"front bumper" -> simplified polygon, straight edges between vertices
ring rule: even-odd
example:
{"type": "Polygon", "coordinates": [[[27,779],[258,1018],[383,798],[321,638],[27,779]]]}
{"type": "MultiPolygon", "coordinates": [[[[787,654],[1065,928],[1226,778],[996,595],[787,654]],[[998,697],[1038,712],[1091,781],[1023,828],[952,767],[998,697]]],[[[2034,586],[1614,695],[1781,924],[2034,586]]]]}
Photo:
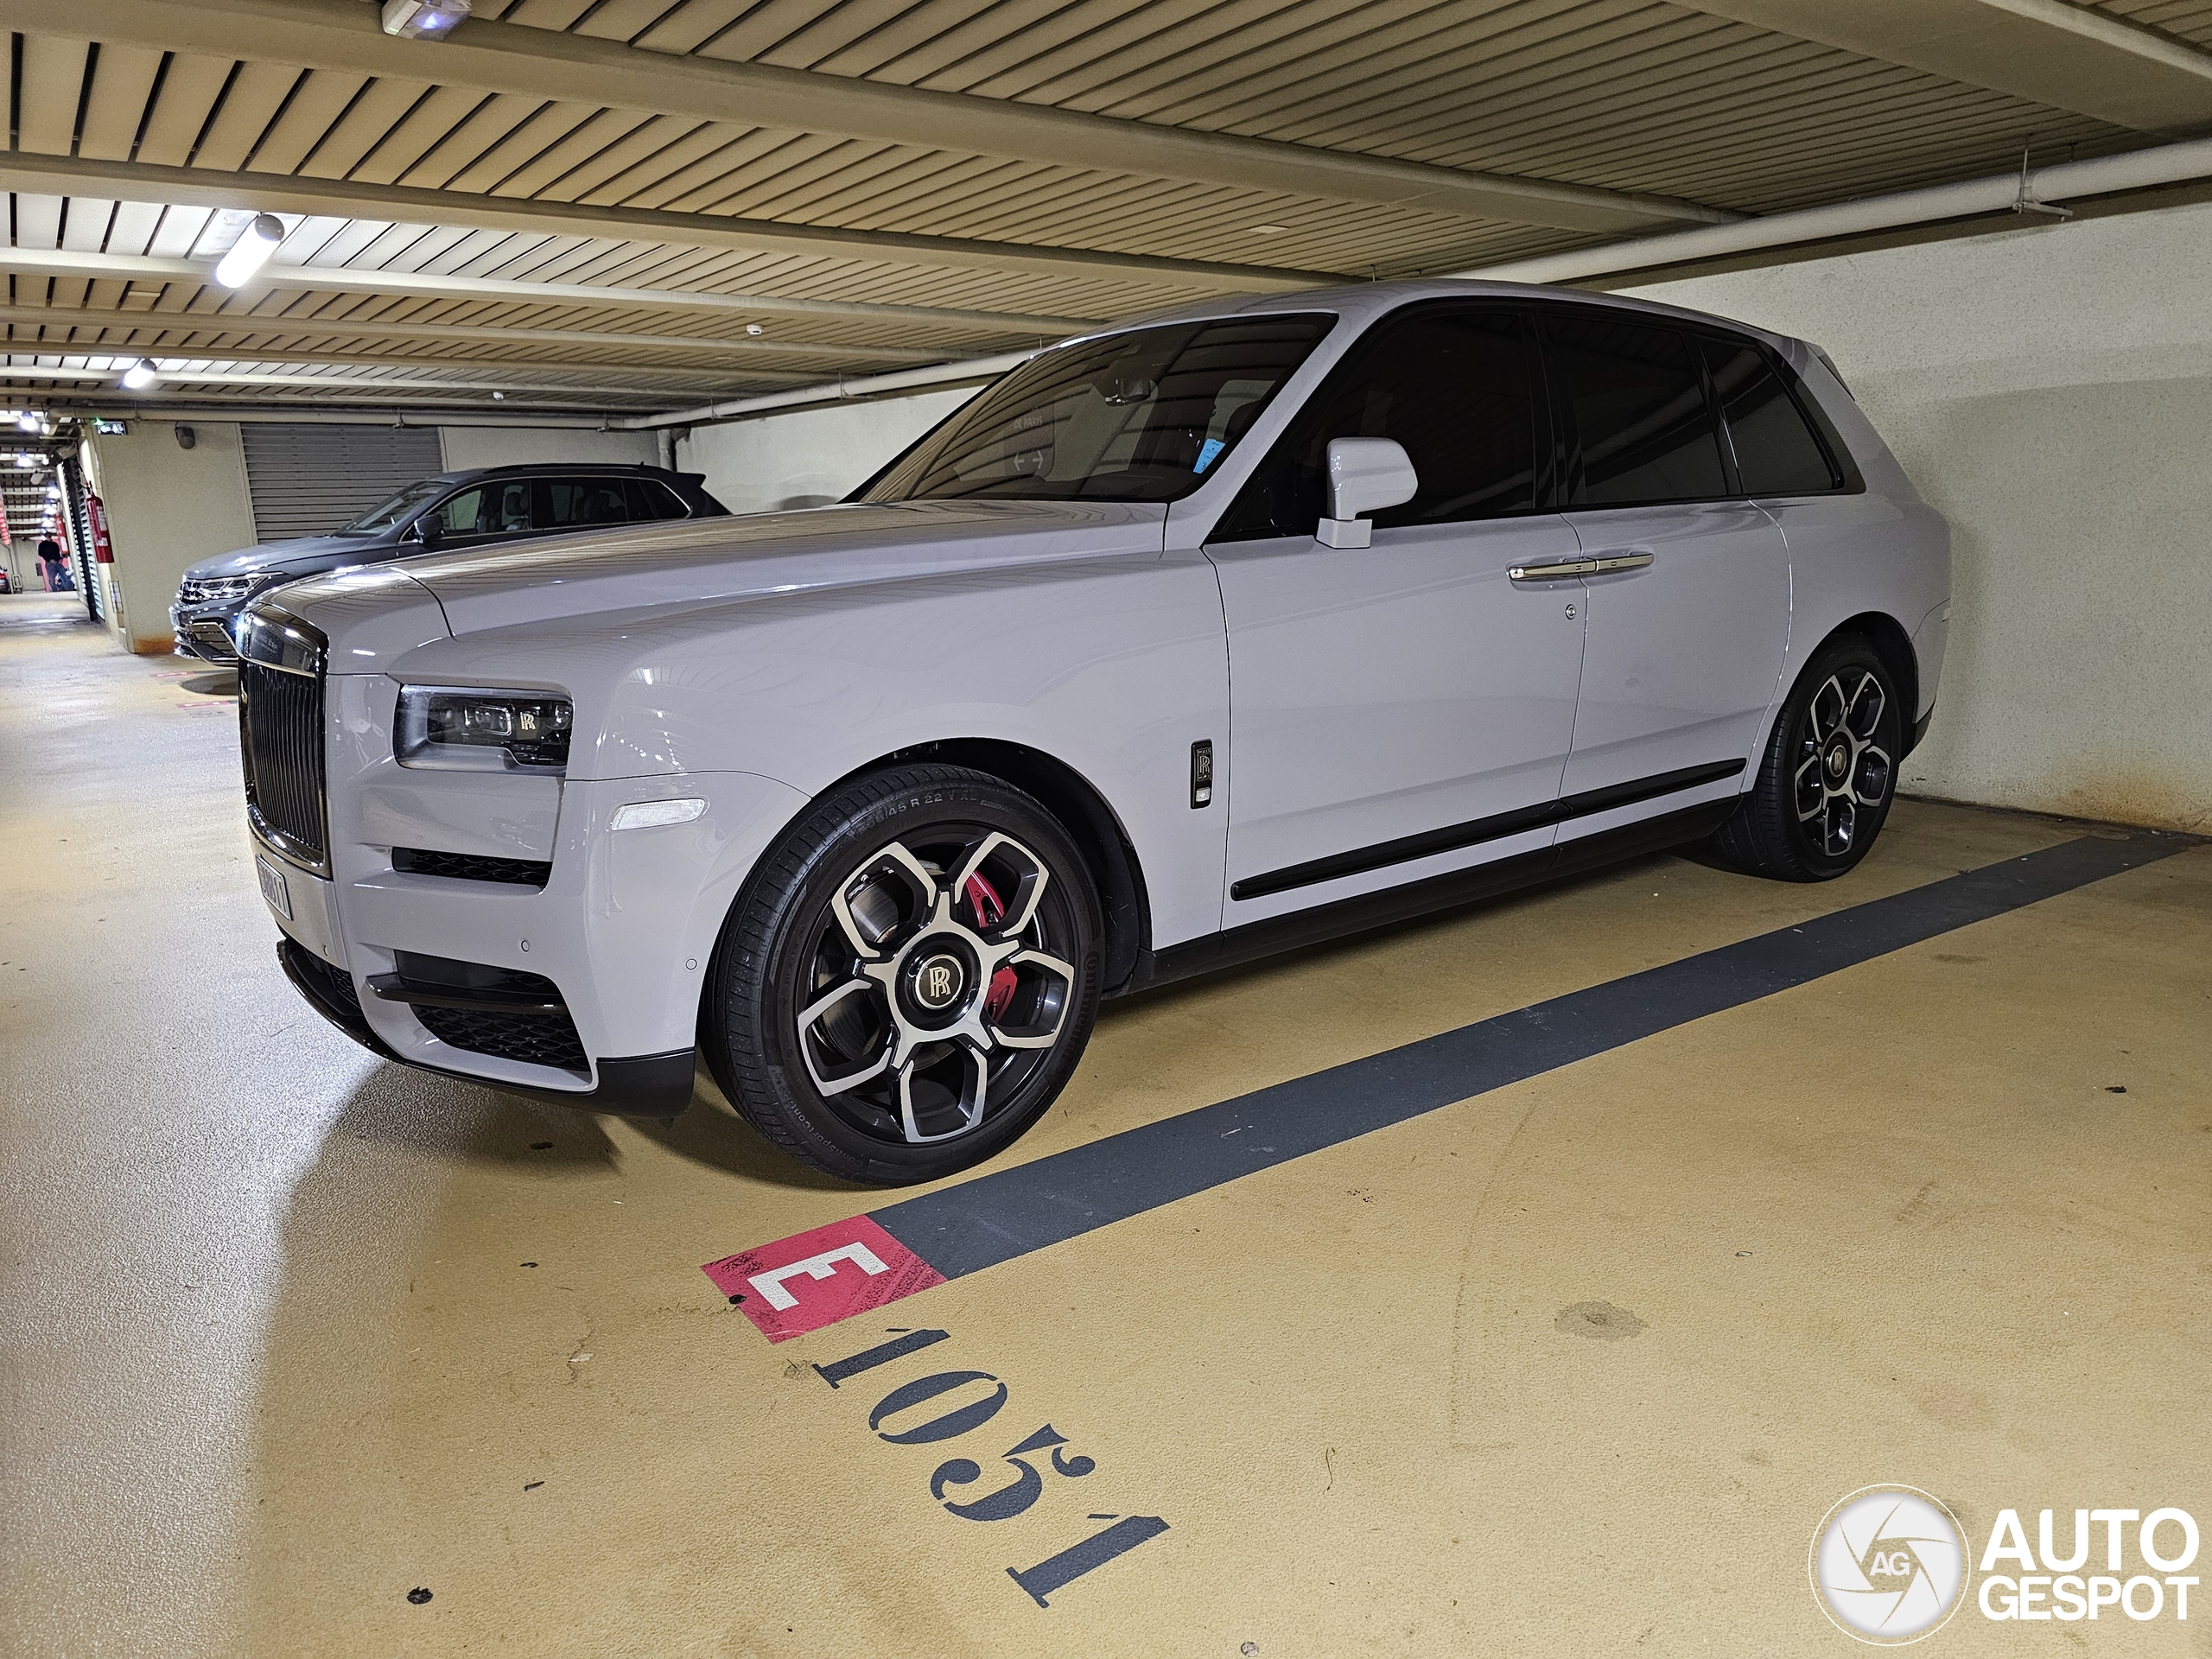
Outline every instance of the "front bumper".
{"type": "Polygon", "coordinates": [[[368,1025],[351,977],[287,936],[277,945],[278,960],[287,977],[318,1014],[362,1046],[387,1060],[553,1103],[632,1116],[672,1119],[686,1109],[692,1096],[696,1058],[695,1047],[658,1054],[597,1060],[594,1085],[583,1090],[544,1089],[504,1079],[492,1079],[397,1053],[368,1025]]]}
{"type": "Polygon", "coordinates": [[[412,771],[391,764],[385,680],[337,676],[327,717],[332,738],[328,873],[306,868],[257,835],[256,852],[281,874],[283,907],[264,890],[271,918],[288,938],[286,972],[321,1014],[381,1056],[424,1070],[589,1109],[671,1116],[687,1103],[704,973],[735,893],[768,843],[805,802],[795,790],[756,774],[723,773],[591,782],[412,771]],[[395,854],[416,847],[464,855],[448,868],[535,858],[543,885],[424,872],[422,860],[395,854]],[[704,797],[709,810],[686,824],[613,831],[613,814],[635,800],[704,797]],[[451,983],[416,984],[408,975],[438,962],[480,986],[503,979],[538,987],[537,1012],[518,1006],[512,989],[454,1001],[451,983]],[[513,1041],[518,1015],[548,1019],[513,1041]],[[568,1037],[565,1047],[537,1042],[553,1026],[568,1037]]]}
{"type": "Polygon", "coordinates": [[[170,615],[177,653],[225,666],[235,666],[238,659],[235,642],[236,620],[244,605],[243,601],[236,604],[223,603],[192,606],[172,605],[170,615]]]}

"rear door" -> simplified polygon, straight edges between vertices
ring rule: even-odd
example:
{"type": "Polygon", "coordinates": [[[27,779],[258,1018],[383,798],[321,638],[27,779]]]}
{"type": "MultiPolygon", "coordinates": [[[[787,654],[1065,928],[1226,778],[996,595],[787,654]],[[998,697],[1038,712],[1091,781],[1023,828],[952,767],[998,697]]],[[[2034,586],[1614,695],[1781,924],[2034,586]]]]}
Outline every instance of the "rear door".
{"type": "Polygon", "coordinates": [[[1218,570],[1228,628],[1231,692],[1228,926],[1398,884],[1485,859],[1545,849],[1573,727],[1582,643],[1575,594],[1515,585],[1510,568],[1575,560],[1577,540],[1548,501],[1552,445],[1527,314],[1512,306],[1453,302],[1408,308],[1376,323],[1301,409],[1205,548],[1218,570]],[[1371,547],[1332,549],[1315,540],[1327,443],[1338,437],[1391,437],[1404,445],[1421,480],[1414,501],[1376,514],[1371,547]]]}
{"type": "Polygon", "coordinates": [[[1790,574],[1786,543],[1770,516],[1741,496],[1714,404],[1701,335],[1684,327],[1593,307],[1556,307],[1541,317],[1547,367],[1566,445],[1565,515],[1580,539],[1588,621],[1574,733],[1562,784],[1563,838],[1740,791],[1785,658],[1790,617],[1790,574]]]}

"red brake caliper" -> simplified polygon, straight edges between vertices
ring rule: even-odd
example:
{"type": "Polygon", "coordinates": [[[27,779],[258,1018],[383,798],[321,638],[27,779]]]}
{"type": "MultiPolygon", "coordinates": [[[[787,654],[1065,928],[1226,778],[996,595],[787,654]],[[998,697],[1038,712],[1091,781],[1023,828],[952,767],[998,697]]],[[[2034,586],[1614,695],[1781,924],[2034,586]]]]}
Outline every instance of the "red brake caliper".
{"type": "MultiPolygon", "coordinates": [[[[1005,904],[992,885],[979,873],[969,876],[964,892],[973,914],[975,926],[979,932],[989,930],[1005,918],[1005,904]]],[[[986,1020],[997,1021],[1009,1006],[1017,988],[1018,978],[1012,967],[1001,966],[994,973],[987,990],[982,1011],[986,1020]]]]}

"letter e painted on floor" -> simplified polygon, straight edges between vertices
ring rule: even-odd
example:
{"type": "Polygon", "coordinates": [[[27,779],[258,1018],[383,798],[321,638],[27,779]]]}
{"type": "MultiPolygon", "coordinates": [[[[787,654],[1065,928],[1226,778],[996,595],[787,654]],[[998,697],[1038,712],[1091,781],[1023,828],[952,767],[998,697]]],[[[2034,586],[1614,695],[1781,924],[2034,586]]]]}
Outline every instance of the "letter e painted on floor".
{"type": "Polygon", "coordinates": [[[868,1217],[855,1217],[706,1263],[702,1270],[772,1343],[842,1321],[944,1281],[940,1274],[868,1217]]]}

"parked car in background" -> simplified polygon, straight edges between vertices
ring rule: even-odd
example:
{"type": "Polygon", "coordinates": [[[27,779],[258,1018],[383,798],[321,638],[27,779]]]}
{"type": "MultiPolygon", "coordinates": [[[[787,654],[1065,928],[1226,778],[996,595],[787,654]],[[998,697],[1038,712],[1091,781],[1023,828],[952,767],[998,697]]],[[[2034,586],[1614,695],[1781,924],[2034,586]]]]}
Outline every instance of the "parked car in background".
{"type": "Polygon", "coordinates": [[[533,537],[645,522],[728,516],[728,510],[701,487],[704,476],[637,464],[545,463],[463,470],[435,475],[407,487],[331,535],[266,543],[200,561],[186,569],[171,613],[178,652],[215,663],[235,663],[235,617],[257,595],[304,575],[408,557],[433,550],[493,545],[533,537]]]}
{"type": "Polygon", "coordinates": [[[793,1155],[849,1179],[887,1185],[938,1178],[1005,1147],[1044,1111],[1075,1070],[1100,999],[1623,857],[1708,837],[1741,869],[1796,881],[1840,876],[1866,855],[1932,710],[1950,615],[1949,534],[1815,348],[1726,320],[1621,298],[1481,283],[1413,281],[1217,303],[1047,349],[962,407],[845,504],[447,555],[311,580],[255,602],[242,620],[242,727],[249,824],[285,971],[325,1016],[388,1058],[578,1106],[652,1116],[684,1110],[700,1054],[737,1110],[793,1155]]]}

